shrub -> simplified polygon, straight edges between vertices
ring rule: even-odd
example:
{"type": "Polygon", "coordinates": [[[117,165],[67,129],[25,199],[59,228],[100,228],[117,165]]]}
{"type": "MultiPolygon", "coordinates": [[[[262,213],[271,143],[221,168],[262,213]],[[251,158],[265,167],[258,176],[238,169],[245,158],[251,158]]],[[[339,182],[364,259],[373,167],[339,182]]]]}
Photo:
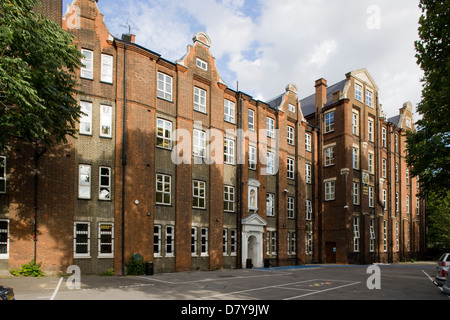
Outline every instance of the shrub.
{"type": "Polygon", "coordinates": [[[144,275],[145,273],[145,264],[143,261],[143,259],[137,260],[136,261],[135,254],[132,254],[129,261],[126,263],[127,271],[127,275],[144,275]]]}
{"type": "Polygon", "coordinates": [[[36,277],[40,277],[45,275],[43,271],[41,269],[41,262],[37,264],[36,264],[34,260],[33,260],[28,264],[24,264],[18,269],[10,269],[10,273],[15,276],[36,277]]]}

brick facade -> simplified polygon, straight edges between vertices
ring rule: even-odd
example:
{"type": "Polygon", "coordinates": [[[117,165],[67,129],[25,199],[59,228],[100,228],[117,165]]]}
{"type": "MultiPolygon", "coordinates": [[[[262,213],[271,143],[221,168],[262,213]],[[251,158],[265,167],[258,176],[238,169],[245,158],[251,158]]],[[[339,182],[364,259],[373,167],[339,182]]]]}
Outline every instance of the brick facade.
{"type": "MultiPolygon", "coordinates": [[[[425,249],[424,208],[416,209],[416,179],[411,177],[406,184],[405,139],[406,121],[412,117],[410,105],[405,104],[398,117],[387,119],[382,116],[375,83],[366,69],[349,72],[343,81],[329,87],[324,79],[316,81],[316,94],[302,99],[295,84],[288,84],[279,96],[267,102],[256,100],[244,92],[231,89],[221,79],[211,52],[211,39],[202,32],[197,32],[182,59],[172,62],[137,44],[133,35],[111,36],[94,0],[75,0],[62,20],[62,27],[75,36],[77,46],[86,54],[92,69],[79,71],[81,93],[77,98],[90,114],[81,120],[79,137],[68,144],[47,152],[40,163],[39,198],[39,218],[38,261],[42,260],[45,270],[62,271],[70,264],[79,265],[84,273],[97,273],[113,268],[118,275],[126,271],[126,263],[133,254],[139,253],[145,261],[153,261],[155,272],[236,268],[291,265],[310,263],[366,263],[420,258],[425,249]],[[267,159],[273,155],[273,173],[265,174],[267,159]],[[362,102],[355,98],[355,82],[362,86],[362,102]],[[353,168],[353,148],[358,148],[358,166],[353,168]],[[204,157],[197,154],[202,141],[206,141],[204,157]],[[358,200],[354,203],[354,183],[358,184],[358,200]],[[358,116],[357,132],[353,132],[354,113],[358,116]],[[369,138],[368,118],[374,119],[369,138]],[[386,190],[386,210],[383,209],[383,190],[386,190]],[[399,199],[399,211],[395,211],[395,194],[399,199]],[[382,171],[383,159],[388,167],[384,177],[382,171]],[[274,137],[269,137],[267,127],[274,129],[274,137]],[[257,159],[253,166],[249,159],[252,153],[257,159]],[[399,179],[395,181],[395,163],[399,179]],[[332,184],[334,195],[328,195],[332,184]],[[394,151],[396,134],[398,149],[394,151]],[[385,140],[381,128],[386,128],[385,140]]],[[[19,146],[7,156],[7,192],[0,195],[0,220],[8,221],[9,255],[0,260],[0,268],[6,269],[31,261],[33,248],[31,214],[25,220],[19,216],[34,209],[30,196],[33,192],[32,150],[27,146],[19,146]]]]}

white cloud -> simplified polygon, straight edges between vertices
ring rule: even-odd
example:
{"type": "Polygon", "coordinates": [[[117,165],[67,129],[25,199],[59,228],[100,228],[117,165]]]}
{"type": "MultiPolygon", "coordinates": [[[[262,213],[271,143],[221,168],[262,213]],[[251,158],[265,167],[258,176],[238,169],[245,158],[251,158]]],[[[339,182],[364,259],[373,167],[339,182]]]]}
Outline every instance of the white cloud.
{"type": "Polygon", "coordinates": [[[417,37],[417,24],[420,13],[417,0],[373,0],[369,2],[357,0],[338,1],[328,0],[190,0],[179,1],[159,0],[122,0],[108,1],[100,0],[98,4],[112,33],[117,36],[126,30],[120,27],[128,20],[139,29],[135,31],[137,43],[161,54],[165,58],[173,61],[183,56],[187,45],[192,43],[192,36],[198,31],[205,31],[212,40],[211,52],[217,59],[216,64],[222,77],[230,87],[235,88],[239,80],[239,89],[261,100],[267,100],[283,92],[286,84],[293,82],[297,84],[301,98],[313,93],[315,80],[322,77],[331,85],[343,79],[347,72],[366,67],[379,86],[383,107],[389,117],[396,115],[402,104],[409,100],[415,105],[420,101],[421,87],[420,82],[421,72],[415,61],[414,41],[417,37]],[[369,28],[374,21],[374,11],[379,13],[379,28],[369,28]]]}

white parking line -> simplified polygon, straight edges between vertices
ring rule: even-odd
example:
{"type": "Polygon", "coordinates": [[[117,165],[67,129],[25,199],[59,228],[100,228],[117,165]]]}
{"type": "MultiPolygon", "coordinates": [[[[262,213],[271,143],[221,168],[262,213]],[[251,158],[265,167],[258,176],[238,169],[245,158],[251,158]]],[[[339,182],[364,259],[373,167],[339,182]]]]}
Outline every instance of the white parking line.
{"type": "Polygon", "coordinates": [[[63,278],[64,277],[61,277],[56,288],[55,287],[55,291],[54,291],[52,296],[51,296],[50,300],[54,300],[62,282],[63,278]]]}
{"type": "Polygon", "coordinates": [[[318,290],[314,292],[307,293],[302,295],[292,297],[284,299],[282,300],[291,300],[299,298],[306,296],[307,296],[324,292],[339,289],[345,287],[350,286],[361,283],[362,282],[355,282],[347,284],[346,284],[336,287],[326,289],[322,290],[318,290]]]}
{"type": "MultiPolygon", "coordinates": [[[[429,275],[423,270],[421,270],[430,280],[431,281],[435,284],[436,284],[435,282],[430,275],[429,275]]],[[[443,288],[439,286],[438,287],[441,291],[442,292],[443,292],[443,288]]],[[[448,295],[447,296],[450,300],[450,296],[448,295]]]]}

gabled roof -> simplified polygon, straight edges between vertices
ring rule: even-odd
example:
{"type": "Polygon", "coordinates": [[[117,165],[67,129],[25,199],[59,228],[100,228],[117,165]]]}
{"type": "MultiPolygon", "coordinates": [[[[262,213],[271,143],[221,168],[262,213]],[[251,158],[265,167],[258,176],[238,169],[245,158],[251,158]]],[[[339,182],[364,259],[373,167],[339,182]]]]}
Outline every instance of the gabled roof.
{"type": "MultiPolygon", "coordinates": [[[[315,93],[305,98],[300,101],[301,105],[301,109],[303,114],[305,117],[314,113],[315,111],[315,93]]],[[[336,92],[340,91],[344,91],[344,88],[346,84],[347,80],[343,80],[339,82],[328,87],[327,88],[327,99],[325,105],[324,104],[325,107],[333,103],[333,94],[336,92]]]]}

